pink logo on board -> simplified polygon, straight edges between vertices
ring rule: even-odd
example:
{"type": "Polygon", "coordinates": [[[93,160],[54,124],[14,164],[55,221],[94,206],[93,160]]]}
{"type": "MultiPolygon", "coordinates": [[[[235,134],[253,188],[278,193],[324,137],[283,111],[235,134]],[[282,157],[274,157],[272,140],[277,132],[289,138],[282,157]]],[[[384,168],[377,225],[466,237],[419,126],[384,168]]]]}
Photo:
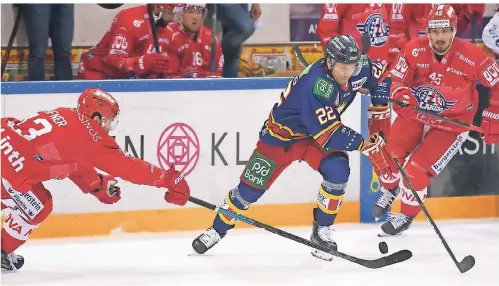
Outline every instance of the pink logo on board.
{"type": "Polygon", "coordinates": [[[158,141],[157,150],[157,156],[160,167],[165,170],[169,169],[171,165],[175,165],[177,170],[187,175],[193,171],[198,161],[200,152],[200,147],[198,138],[193,128],[186,124],[178,122],[170,125],[163,131],[158,141]]]}

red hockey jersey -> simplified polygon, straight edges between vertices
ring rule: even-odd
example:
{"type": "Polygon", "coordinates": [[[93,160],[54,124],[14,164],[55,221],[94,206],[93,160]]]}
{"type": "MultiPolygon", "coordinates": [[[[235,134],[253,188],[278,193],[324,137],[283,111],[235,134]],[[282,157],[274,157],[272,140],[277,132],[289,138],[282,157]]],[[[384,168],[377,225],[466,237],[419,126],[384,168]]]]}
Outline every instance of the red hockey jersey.
{"type": "MultiPolygon", "coordinates": [[[[79,78],[86,79],[121,79],[135,76],[135,69],[139,57],[147,53],[155,53],[152,37],[152,33],[146,5],[142,5],[126,9],[119,12],[114,19],[112,25],[97,45],[91,48],[86,52],[82,54],[80,63],[79,78]]],[[[158,26],[158,32],[166,28],[158,26]]]]}
{"type": "Polygon", "coordinates": [[[425,36],[414,39],[407,43],[390,73],[393,81],[392,90],[398,86],[397,82],[410,87],[421,108],[433,111],[471,124],[477,109],[478,95],[475,86],[478,81],[487,87],[492,87],[495,92],[499,87],[499,66],[494,60],[486,55],[481,48],[465,40],[455,38],[450,50],[445,54],[440,62],[437,61],[435,54],[430,47],[428,38],[425,36]]]}
{"type": "Polygon", "coordinates": [[[3,118],[1,122],[2,148],[8,145],[6,152],[2,152],[2,178],[10,182],[14,189],[21,192],[29,191],[32,185],[51,179],[70,177],[83,190],[98,179],[94,167],[99,169],[113,176],[118,177],[136,184],[141,184],[155,186],[160,183],[165,171],[147,162],[125,155],[116,143],[97,122],[79,113],[77,109],[65,108],[59,108],[54,110],[42,111],[21,121],[13,118],[3,118]]]}
{"type": "Polygon", "coordinates": [[[166,51],[171,60],[170,64],[169,77],[198,77],[221,76],[224,62],[220,41],[217,38],[215,58],[216,69],[214,73],[211,72],[211,57],[212,35],[211,29],[201,26],[199,30],[194,37],[183,28],[180,22],[172,22],[158,34],[158,37],[165,40],[160,43],[162,51],[166,51]]]}
{"type": "Polygon", "coordinates": [[[322,14],[317,27],[317,33],[323,46],[326,44],[329,38],[336,35],[345,34],[352,35],[362,49],[360,38],[363,34],[368,34],[371,41],[371,48],[367,54],[371,59],[386,63],[388,60],[388,53],[390,48],[389,43],[389,37],[390,29],[388,21],[388,14],[386,4],[322,4],[322,14]]]}

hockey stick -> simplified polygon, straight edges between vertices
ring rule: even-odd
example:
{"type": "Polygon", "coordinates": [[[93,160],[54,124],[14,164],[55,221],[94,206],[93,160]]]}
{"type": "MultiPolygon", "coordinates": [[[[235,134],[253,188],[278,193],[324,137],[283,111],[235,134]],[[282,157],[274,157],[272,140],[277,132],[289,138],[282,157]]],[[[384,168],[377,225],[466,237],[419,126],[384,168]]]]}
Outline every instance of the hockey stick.
{"type": "MultiPolygon", "coordinates": [[[[426,110],[417,106],[413,106],[405,103],[401,101],[390,98],[387,100],[392,103],[396,104],[402,107],[406,107],[411,108],[420,113],[427,114],[429,115],[437,118],[454,124],[459,126],[466,127],[470,130],[473,131],[480,132],[478,133],[484,134],[484,132],[482,128],[478,126],[473,125],[454,119],[442,115],[430,110],[426,110]]],[[[364,89],[360,89],[358,92],[364,95],[369,95],[369,91],[364,89]]]]}
{"type": "Polygon", "coordinates": [[[15,21],[9,40],[7,47],[6,52],[2,60],[1,71],[1,76],[3,77],[10,55],[11,49],[12,51],[13,42],[16,36],[19,24],[21,19],[22,13],[22,5],[20,5],[18,9],[18,13],[16,17],[15,21]]]}
{"type": "MultiPolygon", "coordinates": [[[[428,220],[439,237],[441,241],[451,258],[458,268],[461,273],[464,273],[471,269],[475,264],[475,258],[470,255],[466,256],[461,262],[458,262],[454,254],[437,226],[429,213],[426,208],[423,202],[415,190],[407,174],[400,163],[398,159],[394,157],[394,160],[396,164],[398,169],[402,176],[404,181],[407,183],[412,194],[416,199],[421,208],[426,216],[428,220]]],[[[386,138],[381,134],[380,135],[386,142],[386,138]]],[[[390,154],[394,151],[390,150],[390,154]]]]}
{"type": "Polygon", "coordinates": [[[156,54],[160,54],[160,49],[158,40],[157,36],[157,32],[156,25],[154,21],[153,7],[152,4],[147,4],[148,13],[150,28],[151,26],[152,38],[156,54]]]}
{"type": "Polygon", "coordinates": [[[215,4],[212,4],[211,25],[212,32],[211,55],[211,72],[214,73],[216,72],[216,32],[217,4],[213,3],[215,4]]]}
{"type": "Polygon", "coordinates": [[[417,106],[413,106],[397,100],[389,98],[389,102],[391,102],[403,107],[408,107],[412,108],[418,112],[420,113],[427,114],[445,121],[464,127],[466,127],[470,130],[478,132],[482,134],[484,133],[483,129],[481,127],[473,125],[454,119],[444,116],[430,110],[426,110],[421,108],[417,106]]]}
{"type": "Polygon", "coordinates": [[[306,68],[309,65],[303,55],[298,45],[292,45],[292,49],[299,62],[299,63],[302,68],[306,68]]]}
{"type": "Polygon", "coordinates": [[[373,260],[367,260],[355,257],[329,248],[312,242],[311,241],[282,230],[257,221],[236,213],[221,208],[200,199],[190,196],[189,201],[193,203],[215,211],[222,214],[227,215],[248,224],[256,227],[265,229],[265,230],[283,237],[330,254],[371,269],[377,269],[405,261],[412,257],[412,253],[408,250],[402,250],[386,256],[373,260]]]}

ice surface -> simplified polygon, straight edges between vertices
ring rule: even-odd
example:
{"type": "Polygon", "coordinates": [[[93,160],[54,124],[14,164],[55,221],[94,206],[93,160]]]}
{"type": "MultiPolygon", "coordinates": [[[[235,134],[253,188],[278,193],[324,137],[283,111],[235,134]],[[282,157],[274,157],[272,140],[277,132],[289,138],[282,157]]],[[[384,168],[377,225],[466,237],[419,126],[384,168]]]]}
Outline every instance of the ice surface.
{"type": "MultiPolygon", "coordinates": [[[[32,240],[18,250],[18,254],[25,255],[26,265],[16,273],[2,273],[1,280],[2,285],[194,285],[322,285],[402,286],[415,285],[421,286],[468,285],[478,286],[499,285],[499,220],[466,220],[468,221],[437,222],[459,261],[469,253],[476,258],[476,266],[467,273],[461,274],[455,266],[428,222],[418,222],[402,236],[387,238],[378,238],[379,225],[340,224],[336,228],[336,239],[341,251],[364,258],[379,258],[378,242],[383,240],[388,243],[390,253],[402,249],[410,249],[414,255],[409,261],[375,270],[371,270],[336,257],[332,262],[325,262],[311,256],[307,247],[260,229],[235,229],[204,256],[192,256],[191,241],[200,232],[184,232],[157,234],[119,234],[100,238],[32,240]]],[[[309,238],[311,227],[285,229],[304,237],[309,238]]]]}

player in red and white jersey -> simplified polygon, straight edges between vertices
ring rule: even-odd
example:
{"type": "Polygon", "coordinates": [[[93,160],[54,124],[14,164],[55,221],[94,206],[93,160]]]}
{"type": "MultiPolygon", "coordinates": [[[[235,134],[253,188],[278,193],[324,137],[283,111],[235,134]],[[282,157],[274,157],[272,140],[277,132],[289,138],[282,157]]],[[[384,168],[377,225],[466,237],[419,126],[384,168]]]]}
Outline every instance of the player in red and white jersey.
{"type": "Polygon", "coordinates": [[[1,268],[7,270],[16,270],[23,266],[24,258],[15,254],[15,250],[26,242],[29,236],[52,212],[53,205],[51,193],[44,187],[43,182],[48,180],[69,178],[85,193],[95,196],[102,203],[113,204],[120,200],[121,194],[115,177],[137,184],[147,185],[169,189],[164,198],[167,202],[183,206],[187,202],[190,193],[188,185],[181,174],[172,167],[166,171],[145,161],[125,155],[108,132],[112,129],[117,120],[120,109],[118,103],[108,92],[95,88],[86,89],[80,96],[77,108],[67,108],[63,107],[52,110],[41,111],[21,121],[15,118],[2,118],[0,131],[1,135],[1,194],[2,210],[8,210],[8,215],[2,229],[1,250],[1,268]],[[95,168],[105,172],[109,175],[96,173],[95,168]]]}
{"type": "Polygon", "coordinates": [[[418,21],[420,10],[422,10],[417,7],[421,4],[406,4],[399,3],[395,4],[386,4],[389,16],[388,20],[390,28],[389,35],[389,44],[390,48],[389,55],[389,64],[391,64],[397,57],[400,52],[408,41],[418,36],[418,21]]]}
{"type": "Polygon", "coordinates": [[[203,21],[206,9],[204,4],[178,4],[175,8],[174,12],[178,15],[178,20],[169,24],[158,36],[167,40],[161,44],[171,59],[171,63],[168,70],[171,76],[175,77],[192,78],[217,77],[222,76],[222,72],[224,60],[219,39],[216,39],[215,66],[215,71],[211,71],[212,29],[203,26],[203,21]]]}
{"type": "MultiPolygon", "coordinates": [[[[162,76],[169,64],[169,59],[167,55],[163,54],[157,54],[154,47],[151,27],[149,19],[147,5],[141,5],[120,11],[115,17],[111,26],[98,44],[82,54],[80,61],[80,66],[77,78],[82,79],[94,80],[105,79],[122,79],[134,77],[145,78],[162,76]]],[[[154,19],[158,32],[164,29],[169,22],[173,20],[173,12],[174,4],[153,4],[153,11],[154,19]]]]}
{"type": "Polygon", "coordinates": [[[362,46],[361,35],[368,34],[371,42],[371,47],[366,55],[372,60],[379,61],[385,64],[388,62],[388,54],[390,49],[389,40],[389,35],[390,31],[387,4],[322,4],[322,14],[317,27],[317,33],[324,49],[330,37],[338,35],[351,35],[359,45],[362,50],[365,48],[362,46]]]}
{"type": "MultiPolygon", "coordinates": [[[[475,86],[478,81],[492,90],[490,105],[484,110],[482,125],[485,144],[499,143],[499,66],[478,47],[468,41],[456,38],[457,16],[451,5],[435,5],[429,13],[427,26],[428,36],[415,38],[406,44],[391,72],[392,81],[391,98],[470,124],[477,110],[478,96],[475,86]]],[[[405,161],[404,169],[421,199],[425,199],[430,180],[443,170],[468,137],[468,128],[449,123],[433,116],[420,113],[409,107],[402,107],[394,104],[393,108],[398,116],[393,124],[387,141],[391,146],[394,154],[401,162],[405,161]]],[[[391,216],[381,227],[384,234],[395,235],[409,228],[414,218],[420,211],[420,206],[412,195],[406,182],[400,178],[400,174],[395,173],[389,176],[380,177],[382,195],[374,207],[374,216],[380,218],[389,210],[400,189],[402,193],[402,203],[401,212],[391,216]]]]}

